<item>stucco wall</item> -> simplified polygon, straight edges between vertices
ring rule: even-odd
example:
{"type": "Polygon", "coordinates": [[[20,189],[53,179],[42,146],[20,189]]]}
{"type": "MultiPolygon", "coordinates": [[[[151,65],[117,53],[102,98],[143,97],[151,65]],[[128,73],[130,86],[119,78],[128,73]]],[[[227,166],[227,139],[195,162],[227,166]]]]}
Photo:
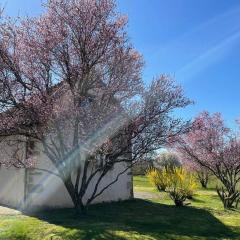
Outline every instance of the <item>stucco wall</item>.
{"type": "Polygon", "coordinates": [[[22,207],[22,205],[24,198],[24,169],[17,169],[13,167],[9,168],[1,167],[0,172],[0,204],[12,207],[18,209],[22,207]]]}
{"type": "MultiPolygon", "coordinates": [[[[73,207],[71,199],[61,179],[54,175],[38,169],[45,169],[58,173],[50,161],[43,153],[39,144],[37,153],[38,151],[37,159],[38,159],[36,169],[26,169],[17,169],[13,167],[9,168],[2,167],[0,170],[0,204],[7,205],[15,208],[19,208],[23,202],[24,198],[24,193],[25,191],[27,196],[25,204],[30,208],[60,208],[73,207]],[[26,185],[24,184],[26,179],[26,185]],[[25,185],[26,189],[23,189],[25,185]]],[[[95,199],[93,203],[116,201],[130,199],[132,196],[132,177],[131,170],[128,170],[127,172],[119,177],[119,180],[106,190],[99,197],[95,199]]],[[[114,169],[109,172],[103,179],[99,187],[101,189],[115,179],[118,173],[126,168],[125,164],[116,164],[114,169]]],[[[95,182],[98,176],[95,177],[90,185],[86,194],[85,202],[92,192],[95,185],[95,182]]]]}
{"type": "MultiPolygon", "coordinates": [[[[0,166],[0,204],[10,206],[16,208],[20,208],[22,205],[24,198],[24,183],[25,169],[21,169],[13,167],[8,168],[4,166],[0,166]]],[[[10,137],[6,139],[11,142],[3,141],[2,140],[4,139],[0,139],[0,162],[4,163],[5,162],[9,161],[11,158],[13,153],[17,154],[17,155],[21,160],[25,155],[25,145],[21,143],[17,145],[13,142],[13,140],[18,139],[20,139],[16,137],[10,137]]]]}
{"type": "MultiPolygon", "coordinates": [[[[28,191],[27,204],[28,206],[34,208],[58,208],[73,207],[73,205],[70,197],[65,186],[60,178],[56,176],[40,170],[27,170],[27,193],[28,191]]],[[[132,177],[131,170],[128,170],[127,172],[119,177],[118,181],[106,190],[97,198],[92,202],[95,203],[125,200],[132,198],[132,177]]],[[[100,190],[115,179],[118,173],[122,171],[126,168],[125,164],[121,163],[116,165],[114,169],[107,174],[103,179],[99,187],[100,190]]],[[[43,154],[41,150],[41,146],[38,145],[39,150],[38,159],[38,163],[36,168],[49,170],[53,172],[57,172],[55,168],[49,159],[43,154]]],[[[93,180],[88,189],[85,196],[84,200],[85,202],[92,192],[94,188],[96,180],[98,177],[97,175],[93,180]]]]}

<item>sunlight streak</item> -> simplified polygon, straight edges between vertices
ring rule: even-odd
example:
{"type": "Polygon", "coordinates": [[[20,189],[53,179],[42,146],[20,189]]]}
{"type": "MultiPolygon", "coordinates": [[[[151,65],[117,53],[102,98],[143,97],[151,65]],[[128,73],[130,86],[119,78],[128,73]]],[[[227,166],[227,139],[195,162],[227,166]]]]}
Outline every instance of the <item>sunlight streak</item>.
{"type": "MultiPolygon", "coordinates": [[[[66,164],[71,164],[79,152],[81,152],[82,160],[84,160],[84,156],[90,151],[94,151],[97,147],[105,142],[108,138],[112,136],[120,130],[129,120],[125,113],[119,113],[107,123],[90,137],[76,149],[71,153],[59,169],[64,168],[68,165],[66,164]]],[[[26,206],[31,206],[31,203],[35,201],[38,197],[38,192],[40,192],[43,188],[44,196],[40,195],[44,202],[47,202],[49,198],[51,198],[57,191],[62,190],[63,184],[60,178],[56,180],[56,176],[52,174],[44,174],[37,183],[36,187],[34,187],[32,191],[28,193],[28,197],[26,198],[25,203],[22,207],[22,211],[26,206]],[[50,189],[49,184],[52,184],[50,189]]],[[[58,174],[58,169],[53,169],[51,170],[54,174],[58,174]]],[[[80,165],[81,163],[79,160],[78,164],[80,165]]],[[[29,210],[34,211],[34,207],[33,209],[29,210]]],[[[68,195],[70,203],[71,201],[68,195]]]]}
{"type": "Polygon", "coordinates": [[[186,81],[193,77],[195,75],[202,71],[226,56],[238,42],[240,38],[240,30],[238,31],[219,42],[218,44],[209,49],[205,52],[186,65],[176,72],[176,76],[177,78],[182,80],[182,82],[186,81]]]}

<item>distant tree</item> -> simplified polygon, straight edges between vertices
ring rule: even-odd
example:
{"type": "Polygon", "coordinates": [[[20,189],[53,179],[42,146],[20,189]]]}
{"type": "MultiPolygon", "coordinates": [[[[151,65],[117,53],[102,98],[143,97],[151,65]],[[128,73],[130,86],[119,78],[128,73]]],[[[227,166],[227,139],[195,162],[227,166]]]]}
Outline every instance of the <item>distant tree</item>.
{"type": "Polygon", "coordinates": [[[190,162],[192,164],[203,167],[208,170],[220,180],[223,186],[224,187],[217,187],[217,192],[224,205],[225,208],[229,208],[233,207],[234,203],[238,204],[240,197],[240,193],[237,187],[240,181],[240,140],[238,136],[225,126],[224,122],[220,114],[218,113],[211,115],[207,112],[203,112],[194,120],[191,129],[188,133],[181,136],[176,146],[178,151],[184,156],[185,160],[190,162]]]}
{"type": "Polygon", "coordinates": [[[154,162],[155,167],[160,168],[164,168],[173,169],[175,167],[180,167],[181,165],[181,163],[179,157],[178,158],[177,154],[170,152],[162,152],[164,153],[160,153],[156,158],[154,162]]]}
{"type": "Polygon", "coordinates": [[[196,176],[198,180],[202,187],[206,189],[208,185],[211,175],[212,175],[210,171],[205,167],[201,165],[197,162],[193,161],[189,161],[187,157],[187,161],[185,158],[185,157],[184,153],[182,156],[181,152],[178,152],[178,156],[181,160],[182,163],[184,167],[188,169],[188,170],[196,173],[196,176]]]}
{"type": "Polygon", "coordinates": [[[211,174],[209,170],[205,168],[198,166],[200,167],[195,169],[197,176],[198,179],[200,183],[203,188],[207,189],[211,174]]]}

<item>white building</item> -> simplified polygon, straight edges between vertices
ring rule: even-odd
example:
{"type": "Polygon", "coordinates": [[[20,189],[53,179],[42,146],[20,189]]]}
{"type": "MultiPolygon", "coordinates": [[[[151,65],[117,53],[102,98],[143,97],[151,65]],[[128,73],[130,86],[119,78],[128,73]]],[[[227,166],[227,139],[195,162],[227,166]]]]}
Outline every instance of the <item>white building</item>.
{"type": "MultiPolygon", "coordinates": [[[[39,208],[66,208],[73,207],[72,201],[61,179],[54,175],[47,172],[48,171],[57,172],[50,160],[39,150],[37,165],[35,169],[28,169],[12,167],[8,168],[4,166],[0,166],[0,205],[11,207],[17,209],[21,209],[28,207],[32,209],[39,208]]],[[[118,181],[111,186],[92,202],[95,203],[115,201],[131,199],[133,197],[132,174],[130,169],[120,177],[118,181]]],[[[117,174],[126,167],[124,163],[121,163],[117,165],[116,164],[114,169],[110,171],[102,181],[101,186],[103,187],[115,179],[117,174]]],[[[86,200],[93,190],[94,184],[93,180],[86,193],[85,200],[86,200]]],[[[0,157],[4,157],[2,153],[0,157]]],[[[2,143],[1,147],[4,147],[2,143]]]]}
{"type": "MultiPolygon", "coordinates": [[[[37,208],[64,208],[73,207],[73,204],[64,184],[60,178],[54,175],[49,173],[49,171],[57,173],[57,170],[41,149],[41,145],[34,142],[34,149],[32,149],[37,159],[37,164],[34,169],[17,168],[12,166],[8,168],[0,165],[0,205],[4,205],[18,209],[24,208],[28,207],[32,209],[37,208]]],[[[133,197],[132,174],[131,169],[128,169],[124,174],[119,177],[118,181],[107,189],[92,202],[94,203],[116,201],[129,199],[133,197]]],[[[115,167],[105,176],[100,185],[100,189],[107,185],[114,180],[119,173],[126,169],[126,163],[121,162],[114,165],[115,167]]],[[[7,156],[13,155],[16,150],[14,145],[11,146],[5,143],[7,141],[0,141],[0,161],[7,156]]],[[[91,182],[85,195],[84,201],[86,201],[92,192],[95,185],[94,183],[98,176],[95,176],[91,182]]],[[[22,159],[26,158],[27,154],[26,153],[28,148],[25,143],[22,143],[21,150],[22,159]]]]}

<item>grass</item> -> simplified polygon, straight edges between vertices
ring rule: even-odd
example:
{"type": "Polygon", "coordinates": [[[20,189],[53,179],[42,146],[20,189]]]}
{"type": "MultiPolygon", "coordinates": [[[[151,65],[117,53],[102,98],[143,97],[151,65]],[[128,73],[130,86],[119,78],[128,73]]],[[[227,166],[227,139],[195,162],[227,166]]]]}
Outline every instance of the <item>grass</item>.
{"type": "Polygon", "coordinates": [[[224,239],[240,239],[240,211],[228,211],[224,210],[216,194],[213,190],[205,190],[199,189],[188,207],[176,208],[165,193],[159,193],[150,185],[145,177],[134,177],[134,189],[137,195],[146,199],[138,199],[130,201],[116,203],[96,205],[91,207],[87,216],[81,217],[77,217],[72,210],[58,210],[38,213],[32,216],[22,215],[0,215],[0,240],[68,240],[105,240],[116,239],[123,240],[128,239],[139,240],[143,239],[150,240],[156,239],[171,240],[175,239],[180,240],[187,240],[191,239],[198,240],[213,239],[211,240],[224,239]]]}

